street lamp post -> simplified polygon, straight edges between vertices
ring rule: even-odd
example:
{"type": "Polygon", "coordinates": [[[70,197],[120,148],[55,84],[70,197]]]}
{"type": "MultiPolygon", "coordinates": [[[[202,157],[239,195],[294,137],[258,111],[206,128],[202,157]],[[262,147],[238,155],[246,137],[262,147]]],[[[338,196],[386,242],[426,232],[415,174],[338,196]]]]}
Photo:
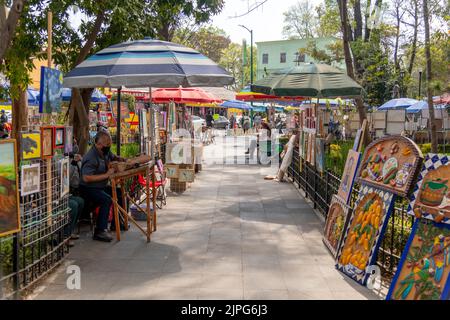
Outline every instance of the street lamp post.
{"type": "MultiPolygon", "coordinates": [[[[250,52],[250,85],[254,84],[253,83],[253,30],[251,30],[245,26],[243,25],[238,25],[241,27],[247,30],[250,34],[250,52]]],[[[251,126],[253,125],[253,121],[252,116],[253,111],[251,109],[250,114],[250,122],[251,126]]],[[[251,102],[252,107],[253,106],[253,102],[251,102]]]]}

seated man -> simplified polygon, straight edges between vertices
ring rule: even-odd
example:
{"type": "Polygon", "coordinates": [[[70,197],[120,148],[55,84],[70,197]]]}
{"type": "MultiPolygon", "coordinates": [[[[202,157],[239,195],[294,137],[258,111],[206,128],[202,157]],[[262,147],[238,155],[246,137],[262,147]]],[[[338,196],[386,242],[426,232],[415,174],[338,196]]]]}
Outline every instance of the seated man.
{"type": "MultiPolygon", "coordinates": [[[[83,157],[81,171],[80,192],[85,199],[91,202],[96,206],[100,207],[93,239],[101,241],[109,242],[113,239],[107,232],[108,222],[108,218],[112,202],[111,193],[111,188],[108,184],[109,178],[114,173],[114,169],[109,167],[110,161],[124,161],[126,160],[111,153],[110,149],[112,141],[110,135],[103,131],[99,131],[95,137],[94,144],[87,154],[83,157]]],[[[120,194],[117,198],[121,199],[120,194]]]]}

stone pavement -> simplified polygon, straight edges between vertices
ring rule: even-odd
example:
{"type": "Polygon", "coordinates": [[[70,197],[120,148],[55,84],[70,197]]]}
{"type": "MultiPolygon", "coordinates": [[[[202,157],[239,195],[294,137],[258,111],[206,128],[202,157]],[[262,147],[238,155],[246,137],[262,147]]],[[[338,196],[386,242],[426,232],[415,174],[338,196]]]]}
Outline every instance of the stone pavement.
{"type": "MultiPolygon", "coordinates": [[[[104,243],[92,241],[87,231],[83,233],[63,265],[43,282],[30,297],[37,299],[378,299],[373,293],[344,276],[335,270],[333,260],[322,242],[323,223],[291,184],[263,180],[264,176],[274,172],[271,168],[254,165],[204,165],[203,169],[189,189],[183,195],[171,195],[165,208],[159,211],[158,230],[153,234],[151,243],[147,244],[143,235],[133,225],[129,231],[124,233],[121,242],[104,243]],[[66,285],[66,268],[69,264],[81,267],[81,290],[67,290],[66,285]]],[[[244,147],[226,140],[227,148],[237,148],[243,153],[244,147]]],[[[224,147],[219,140],[216,145],[208,146],[209,150],[224,147]]]]}

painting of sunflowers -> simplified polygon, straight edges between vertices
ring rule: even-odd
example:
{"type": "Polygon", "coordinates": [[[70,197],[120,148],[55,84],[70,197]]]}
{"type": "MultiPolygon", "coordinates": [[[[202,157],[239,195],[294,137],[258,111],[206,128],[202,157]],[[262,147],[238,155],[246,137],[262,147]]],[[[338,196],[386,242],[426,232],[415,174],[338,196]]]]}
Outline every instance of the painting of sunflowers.
{"type": "Polygon", "coordinates": [[[443,224],[438,224],[428,220],[422,219],[418,219],[415,224],[409,240],[404,252],[397,271],[390,288],[387,298],[393,300],[445,300],[449,298],[450,283],[449,279],[450,267],[450,226],[443,224]]]}

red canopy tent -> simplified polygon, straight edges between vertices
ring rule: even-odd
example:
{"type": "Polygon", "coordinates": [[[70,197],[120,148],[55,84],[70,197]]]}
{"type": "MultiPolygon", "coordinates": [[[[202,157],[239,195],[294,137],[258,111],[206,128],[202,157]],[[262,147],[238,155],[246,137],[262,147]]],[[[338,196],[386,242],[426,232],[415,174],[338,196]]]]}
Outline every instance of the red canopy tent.
{"type": "Polygon", "coordinates": [[[184,104],[195,103],[222,103],[221,99],[218,99],[210,94],[199,88],[162,88],[156,89],[152,91],[152,103],[165,103],[172,102],[184,104]]]}

